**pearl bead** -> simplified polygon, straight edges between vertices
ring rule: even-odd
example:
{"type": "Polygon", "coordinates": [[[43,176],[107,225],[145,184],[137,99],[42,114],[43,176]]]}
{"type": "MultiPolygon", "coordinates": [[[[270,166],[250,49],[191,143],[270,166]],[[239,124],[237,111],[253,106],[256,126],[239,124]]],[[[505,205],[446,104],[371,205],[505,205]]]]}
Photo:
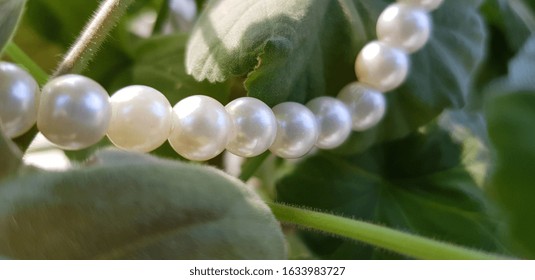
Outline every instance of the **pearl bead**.
{"type": "Polygon", "coordinates": [[[185,98],[175,105],[173,109],[173,128],[169,138],[169,142],[176,152],[188,159],[198,161],[202,161],[210,159],[216,156],[222,152],[233,134],[232,120],[223,106],[216,100],[207,96],[198,95],[185,98]]]}
{"type": "Polygon", "coordinates": [[[407,54],[400,50],[389,46],[384,43],[374,41],[369,43],[362,49],[357,58],[355,66],[356,74],[360,82],[367,84],[383,92],[389,91],[399,86],[406,78],[409,68],[409,60],[407,54]]]}
{"type": "Polygon", "coordinates": [[[364,131],[376,125],[384,116],[386,109],[386,101],[384,95],[380,92],[358,82],[353,82],[344,87],[339,93],[338,98],[347,105],[350,110],[352,117],[352,128],[356,131],[364,131]]]}
{"type": "Polygon", "coordinates": [[[422,48],[426,43],[430,37],[431,25],[430,17],[426,11],[417,7],[401,3],[396,3],[387,7],[380,16],[377,23],[377,35],[380,41],[397,48],[402,49],[408,53],[412,53],[422,48]]]}
{"type": "Polygon", "coordinates": [[[231,140],[227,145],[227,150],[236,155],[244,157],[251,157],[256,156],[266,151],[274,142],[277,130],[277,123],[274,115],[271,109],[264,103],[257,99],[249,97],[243,97],[230,102],[225,108],[229,114],[233,122],[235,132],[231,140]]]}
{"type": "Polygon", "coordinates": [[[322,96],[324,97],[318,97],[308,102],[306,106],[308,107],[315,116],[318,124],[319,133],[316,145],[318,148],[325,149],[331,149],[337,147],[347,139],[351,131],[352,123],[351,115],[346,105],[342,102],[332,97],[322,96]]]}
{"type": "Polygon", "coordinates": [[[37,123],[38,128],[48,140],[64,149],[73,150],[85,148],[94,144],[101,140],[105,136],[111,117],[111,107],[109,101],[109,97],[105,89],[96,82],[86,77],[78,75],[71,74],[58,77],[51,80],[43,87],[39,108],[37,123]]]}
{"type": "Polygon", "coordinates": [[[10,138],[14,138],[23,134],[31,128],[36,121],[39,98],[39,88],[36,82],[31,75],[15,64],[4,62],[0,62],[0,123],[6,136],[10,138]]]}
{"type": "Polygon", "coordinates": [[[149,152],[157,148],[167,140],[170,134],[172,123],[172,109],[170,103],[162,93],[150,87],[139,85],[135,85],[126,87],[114,93],[110,99],[112,110],[112,114],[110,124],[107,135],[111,142],[121,149],[143,152],[149,152]]]}
{"type": "Polygon", "coordinates": [[[277,134],[274,142],[270,148],[271,151],[278,156],[285,158],[298,158],[309,152],[314,146],[318,138],[318,125],[314,115],[308,108],[301,104],[293,102],[284,102],[274,107],[273,112],[277,120],[277,134]]]}
{"type": "Polygon", "coordinates": [[[436,9],[442,4],[443,0],[396,0],[399,2],[421,7],[429,11],[435,10],[436,9]]]}

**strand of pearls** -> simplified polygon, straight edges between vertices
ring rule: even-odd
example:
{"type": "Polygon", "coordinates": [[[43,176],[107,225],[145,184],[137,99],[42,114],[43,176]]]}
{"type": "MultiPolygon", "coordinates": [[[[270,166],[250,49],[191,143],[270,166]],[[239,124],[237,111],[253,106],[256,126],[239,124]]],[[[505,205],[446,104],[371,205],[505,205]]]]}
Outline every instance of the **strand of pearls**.
{"type": "Polygon", "coordinates": [[[421,49],[430,38],[431,24],[429,12],[437,8],[443,0],[399,0],[382,11],[377,23],[377,40],[369,43],[358,54],[355,65],[355,70],[358,81],[349,84],[340,91],[337,98],[324,96],[313,99],[305,105],[293,102],[285,102],[270,108],[260,100],[249,97],[238,98],[225,106],[209,96],[196,95],[185,98],[172,107],[162,93],[150,87],[137,85],[126,87],[114,93],[110,98],[106,90],[93,80],[79,75],[65,75],[50,80],[42,89],[41,95],[35,80],[17,65],[0,61],[0,125],[7,136],[13,138],[23,134],[37,122],[37,126],[46,138],[63,149],[72,150],[81,149],[95,144],[106,135],[114,145],[122,149],[143,152],[152,151],[167,141],[182,156],[190,160],[203,161],[215,157],[225,149],[239,156],[252,157],[269,150],[278,156],[285,158],[297,158],[306,154],[315,146],[322,149],[336,148],[347,139],[351,131],[364,131],[376,125],[385,116],[386,102],[383,93],[394,89],[404,82],[409,71],[409,54],[421,49]]]}

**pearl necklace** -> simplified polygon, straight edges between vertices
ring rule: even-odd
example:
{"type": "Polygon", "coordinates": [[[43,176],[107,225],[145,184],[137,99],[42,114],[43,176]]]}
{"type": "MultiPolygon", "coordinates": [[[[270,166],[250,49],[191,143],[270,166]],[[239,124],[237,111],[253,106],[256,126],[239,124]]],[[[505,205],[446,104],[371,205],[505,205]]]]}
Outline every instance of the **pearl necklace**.
{"type": "Polygon", "coordinates": [[[313,99],[305,105],[293,102],[285,102],[270,108],[260,100],[249,97],[239,98],[224,106],[211,97],[200,95],[187,97],[172,107],[163,94],[153,88],[138,85],[126,87],[116,92],[110,97],[104,88],[87,77],[71,74],[52,79],[43,87],[41,96],[36,82],[27,72],[12,63],[0,62],[0,124],[5,134],[12,138],[22,135],[37,122],[37,127],[46,138],[63,149],[72,150],[85,148],[99,142],[106,134],[114,145],[122,149],[148,153],[168,141],[178,154],[190,160],[203,161],[215,157],[225,149],[236,155],[244,157],[254,157],[268,150],[282,158],[296,158],[304,156],[315,146],[322,149],[333,149],[342,144],[348,137],[351,131],[363,131],[376,125],[385,116],[386,102],[383,93],[394,89],[404,82],[409,70],[409,54],[421,49],[430,38],[431,22],[428,12],[437,8],[443,0],[399,0],[386,8],[379,17],[376,28],[378,40],[366,44],[357,56],[355,70],[358,81],[351,83],[342,89],[336,98],[324,96],[313,99]]]}

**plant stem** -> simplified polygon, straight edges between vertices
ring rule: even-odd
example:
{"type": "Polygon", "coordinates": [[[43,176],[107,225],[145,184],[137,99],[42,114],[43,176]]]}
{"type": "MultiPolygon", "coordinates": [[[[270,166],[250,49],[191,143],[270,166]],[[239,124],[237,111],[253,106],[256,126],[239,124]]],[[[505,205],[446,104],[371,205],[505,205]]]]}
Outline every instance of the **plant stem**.
{"type": "Polygon", "coordinates": [[[108,34],[133,1],[134,0],[104,0],[101,4],[94,15],[87,24],[77,40],[67,53],[55,72],[54,76],[70,73],[80,73],[87,65],[104,41],[108,34]]]}
{"type": "Polygon", "coordinates": [[[269,157],[270,153],[269,151],[266,152],[256,157],[248,159],[242,166],[242,169],[240,174],[238,177],[241,181],[245,182],[249,180],[256,172],[265,160],[269,157]]]}
{"type": "Polygon", "coordinates": [[[274,214],[280,221],[291,223],[354,239],[366,243],[412,257],[420,259],[475,259],[480,260],[503,259],[507,257],[466,248],[459,246],[399,231],[365,222],[332,215],[274,203],[268,203],[274,214]]]}
{"type": "Polygon", "coordinates": [[[0,181],[6,177],[12,176],[19,168],[22,164],[22,153],[17,148],[4,134],[0,128],[0,158],[2,159],[0,162],[0,181]]]}
{"type": "Polygon", "coordinates": [[[154,24],[152,32],[153,36],[155,34],[162,33],[167,17],[168,19],[169,11],[169,0],[164,0],[161,5],[160,9],[159,9],[155,24],[154,24]]]}
{"type": "Polygon", "coordinates": [[[23,51],[13,42],[9,42],[5,48],[6,54],[15,62],[25,67],[34,78],[35,78],[39,85],[43,85],[48,81],[48,76],[46,72],[40,67],[23,51]]]}

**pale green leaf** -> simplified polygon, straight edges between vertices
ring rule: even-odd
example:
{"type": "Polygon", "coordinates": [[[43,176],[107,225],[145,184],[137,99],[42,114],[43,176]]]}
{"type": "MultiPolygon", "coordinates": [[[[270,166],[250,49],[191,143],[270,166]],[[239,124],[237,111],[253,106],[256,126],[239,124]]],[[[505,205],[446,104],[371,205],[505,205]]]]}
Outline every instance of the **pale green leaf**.
{"type": "Polygon", "coordinates": [[[204,166],[161,160],[152,156],[115,151],[105,151],[98,154],[82,167],[64,172],[29,174],[21,178],[9,180],[0,185],[0,254],[15,259],[281,259],[286,257],[284,240],[279,226],[268,207],[250,190],[243,183],[215,169],[204,166]]]}

